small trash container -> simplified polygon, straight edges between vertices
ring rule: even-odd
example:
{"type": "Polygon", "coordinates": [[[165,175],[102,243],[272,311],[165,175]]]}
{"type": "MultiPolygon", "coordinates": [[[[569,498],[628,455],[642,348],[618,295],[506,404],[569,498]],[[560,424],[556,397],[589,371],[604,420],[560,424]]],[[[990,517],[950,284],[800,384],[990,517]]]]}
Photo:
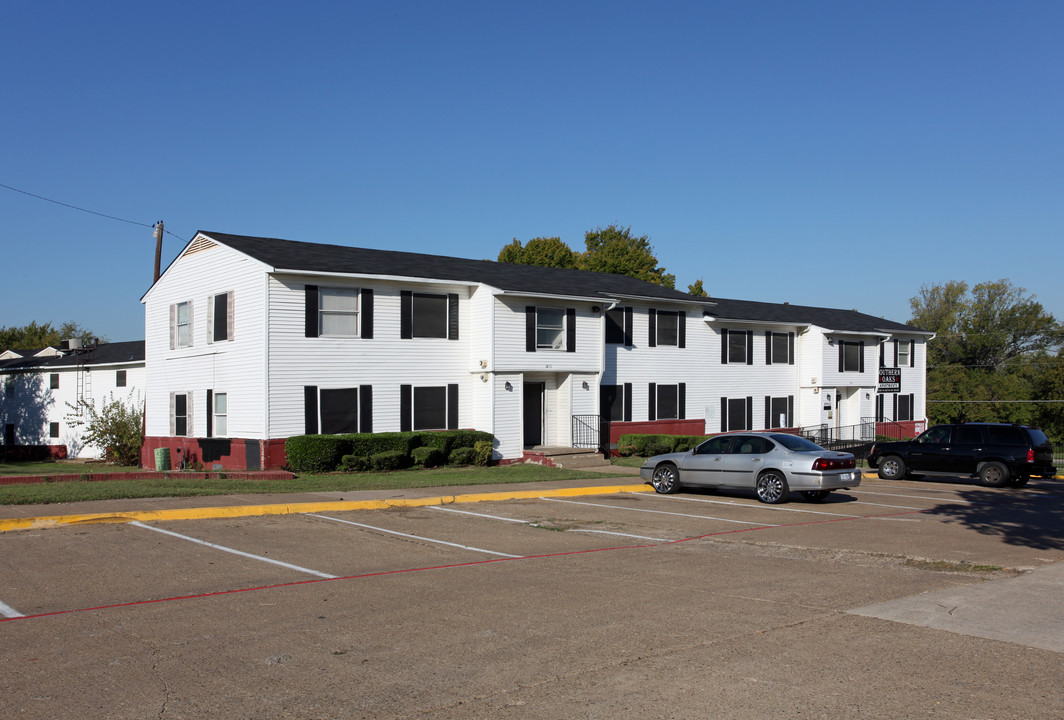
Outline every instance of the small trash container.
{"type": "Polygon", "coordinates": [[[171,469],[170,458],[170,448],[158,448],[154,450],[155,458],[155,467],[156,471],[168,471],[171,469]]]}

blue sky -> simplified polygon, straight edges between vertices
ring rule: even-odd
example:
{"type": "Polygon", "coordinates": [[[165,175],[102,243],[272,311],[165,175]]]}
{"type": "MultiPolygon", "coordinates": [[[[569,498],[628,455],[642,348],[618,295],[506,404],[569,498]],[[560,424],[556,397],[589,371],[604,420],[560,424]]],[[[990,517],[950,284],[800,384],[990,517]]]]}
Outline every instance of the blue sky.
{"type": "Polygon", "coordinates": [[[0,326],[73,321],[114,341],[144,338],[141,296],[150,286],[154,253],[151,223],[166,221],[165,266],[198,229],[490,259],[510,240],[554,235],[581,251],[586,230],[617,223],[647,237],[681,290],[700,277],[711,296],[846,308],[905,322],[922,285],[1009,279],[1064,320],[1061,241],[1064,237],[1064,95],[1061,91],[1064,2],[827,2],[270,2],[37,2],[0,5],[1,184],[131,222],[84,213],[0,187],[0,326]]]}

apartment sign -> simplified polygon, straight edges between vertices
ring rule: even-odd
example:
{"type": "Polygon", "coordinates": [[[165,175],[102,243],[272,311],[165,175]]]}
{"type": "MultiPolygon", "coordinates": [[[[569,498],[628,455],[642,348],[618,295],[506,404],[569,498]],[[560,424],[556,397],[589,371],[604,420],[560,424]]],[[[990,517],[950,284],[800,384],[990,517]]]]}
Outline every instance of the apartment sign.
{"type": "Polygon", "coordinates": [[[879,372],[878,393],[900,393],[900,387],[901,373],[900,368],[880,368],[879,372]]]}

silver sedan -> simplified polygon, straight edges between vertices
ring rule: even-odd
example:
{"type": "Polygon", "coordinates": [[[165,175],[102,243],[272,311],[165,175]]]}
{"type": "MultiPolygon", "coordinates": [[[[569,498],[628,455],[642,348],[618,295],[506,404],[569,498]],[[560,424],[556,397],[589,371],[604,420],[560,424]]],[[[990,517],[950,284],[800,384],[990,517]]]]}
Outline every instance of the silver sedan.
{"type": "Polygon", "coordinates": [[[827,450],[799,436],[783,433],[761,433],[751,432],[719,435],[705,441],[690,451],[665,454],[647,458],[640,470],[641,478],[648,481],[658,493],[675,493],[683,486],[746,489],[753,489],[761,502],[775,504],[787,501],[791,491],[799,491],[809,500],[824,500],[832,490],[856,488],[860,483],[861,477],[852,454],[827,450]]]}

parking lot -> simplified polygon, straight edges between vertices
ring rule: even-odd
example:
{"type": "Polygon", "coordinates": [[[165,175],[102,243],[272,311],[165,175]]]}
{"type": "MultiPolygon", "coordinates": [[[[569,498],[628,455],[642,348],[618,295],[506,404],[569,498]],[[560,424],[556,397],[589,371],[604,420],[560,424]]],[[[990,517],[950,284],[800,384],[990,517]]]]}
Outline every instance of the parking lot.
{"type": "Polygon", "coordinates": [[[1064,716],[1064,602],[1063,491],[1057,481],[1033,480],[1027,488],[997,490],[962,482],[890,482],[869,478],[856,490],[838,492],[822,503],[759,504],[751,495],[686,492],[673,496],[628,491],[563,497],[546,487],[538,497],[394,507],[384,510],[308,512],[220,519],[121,522],[11,531],[0,534],[0,709],[4,717],[590,718],[843,717],[1058,718],[1064,716]]]}

